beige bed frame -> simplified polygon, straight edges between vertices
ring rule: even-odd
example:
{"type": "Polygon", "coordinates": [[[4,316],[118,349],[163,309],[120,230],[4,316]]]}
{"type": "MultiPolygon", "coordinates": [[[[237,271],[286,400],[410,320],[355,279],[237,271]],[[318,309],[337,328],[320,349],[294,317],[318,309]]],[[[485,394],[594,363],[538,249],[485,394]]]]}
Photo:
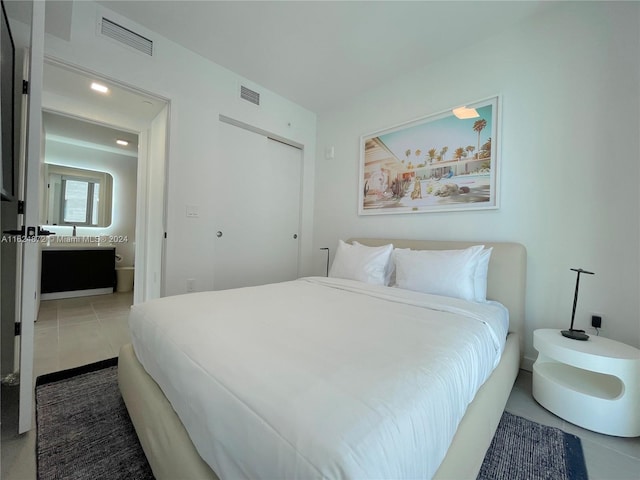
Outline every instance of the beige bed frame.
{"type": "MultiPolygon", "coordinates": [[[[376,246],[393,243],[396,248],[429,249],[457,249],[479,244],[494,248],[489,267],[487,298],[502,302],[510,311],[510,331],[501,361],[490,377],[480,389],[464,415],[448,451],[434,478],[439,479],[475,479],[497,427],[519,369],[523,342],[526,263],[526,250],[522,245],[514,243],[431,241],[418,240],[366,239],[354,238],[364,245],[376,246]]],[[[187,432],[159,387],[139,363],[131,345],[126,345],[120,350],[118,376],[120,390],[139,438],[155,477],[159,480],[219,479],[217,475],[199,456],[187,432]]]]}

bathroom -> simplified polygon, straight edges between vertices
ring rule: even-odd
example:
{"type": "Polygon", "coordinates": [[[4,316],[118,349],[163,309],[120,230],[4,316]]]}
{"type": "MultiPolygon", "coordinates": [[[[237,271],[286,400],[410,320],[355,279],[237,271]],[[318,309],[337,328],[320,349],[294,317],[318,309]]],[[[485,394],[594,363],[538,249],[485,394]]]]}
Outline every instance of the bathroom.
{"type": "Polygon", "coordinates": [[[42,227],[52,233],[43,244],[42,285],[41,301],[111,293],[115,279],[117,292],[131,292],[133,285],[135,242],[137,169],[137,135],[49,111],[43,111],[43,127],[45,134],[41,219],[42,227]],[[116,279],[109,269],[115,251],[116,279]],[[104,265],[104,271],[100,273],[100,265],[104,265]]]}
{"type": "Polygon", "coordinates": [[[164,148],[168,111],[167,101],[87,71],[46,58],[43,73],[43,149],[40,179],[40,227],[52,233],[41,241],[40,293],[36,299],[38,312],[34,332],[34,376],[65,369],[117,356],[121,345],[129,343],[128,314],[132,304],[160,295],[162,239],[157,230],[162,229],[164,176],[164,148]]]}
{"type": "Polygon", "coordinates": [[[135,277],[133,288],[133,304],[161,296],[162,278],[166,152],[169,112],[168,100],[119,82],[108,77],[45,57],[43,68],[42,108],[43,148],[40,178],[40,220],[42,227],[54,233],[47,243],[55,242],[61,248],[65,242],[76,245],[83,240],[84,246],[97,247],[95,240],[103,247],[108,243],[117,250],[117,275],[123,277],[120,288],[131,283],[131,277],[135,277]],[[63,200],[61,196],[63,175],[78,187],[82,187],[84,196],[66,202],[76,202],[74,215],[79,214],[79,222],[61,220],[63,200]],[[76,168],[71,173],[64,168],[76,168]],[[93,195],[87,195],[90,187],[93,195]]]}

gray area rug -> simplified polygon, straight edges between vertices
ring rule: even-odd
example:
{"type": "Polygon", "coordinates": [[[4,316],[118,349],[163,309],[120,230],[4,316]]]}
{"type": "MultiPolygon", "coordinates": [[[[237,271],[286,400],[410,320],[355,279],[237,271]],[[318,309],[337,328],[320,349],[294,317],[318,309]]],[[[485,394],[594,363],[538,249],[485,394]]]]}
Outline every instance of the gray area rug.
{"type": "Polygon", "coordinates": [[[154,478],[138,439],[121,396],[117,382],[117,358],[89,365],[38,377],[36,384],[36,423],[37,429],[36,446],[37,480],[117,480],[141,480],[154,478]]]}
{"type": "Polygon", "coordinates": [[[583,480],[588,478],[581,442],[579,438],[554,427],[545,426],[521,417],[504,412],[478,476],[478,480],[494,480],[498,479],[525,480],[583,480]]]}
{"type": "MultiPolygon", "coordinates": [[[[38,480],[145,480],[154,478],[138,440],[117,385],[117,358],[39,377],[36,383],[36,414],[37,436],[36,451],[38,480]]],[[[555,428],[545,426],[505,412],[481,469],[478,480],[577,480],[588,479],[580,439],[555,428]]]]}

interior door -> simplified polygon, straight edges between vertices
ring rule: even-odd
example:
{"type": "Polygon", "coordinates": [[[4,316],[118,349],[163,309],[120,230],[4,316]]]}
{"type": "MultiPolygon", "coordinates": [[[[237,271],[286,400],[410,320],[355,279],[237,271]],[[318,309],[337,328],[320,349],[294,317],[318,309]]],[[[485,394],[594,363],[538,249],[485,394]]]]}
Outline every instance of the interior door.
{"type": "MultiPolygon", "coordinates": [[[[14,63],[17,52],[11,35],[11,22],[8,28],[0,28],[0,47],[4,49],[0,59],[0,71],[2,75],[0,94],[0,127],[2,138],[1,152],[2,164],[0,171],[1,202],[0,225],[2,236],[0,247],[0,308],[0,341],[0,373],[2,377],[3,395],[9,392],[4,389],[18,385],[17,364],[15,357],[16,297],[18,293],[16,278],[19,249],[16,232],[20,232],[22,217],[20,213],[18,186],[18,156],[20,125],[19,120],[21,93],[22,74],[14,71],[14,63]],[[10,71],[14,73],[13,82],[10,82],[10,71]],[[13,54],[7,54],[11,49],[13,54]]],[[[15,409],[7,409],[13,413],[15,409]]],[[[4,16],[4,10],[0,14],[4,16]]]]}
{"type": "Polygon", "coordinates": [[[214,253],[214,286],[216,290],[293,280],[298,277],[300,211],[302,159],[301,150],[254,132],[221,122],[220,133],[221,156],[216,164],[216,177],[214,181],[217,202],[216,215],[216,233],[214,253]]]}
{"type": "Polygon", "coordinates": [[[21,329],[20,344],[20,365],[19,418],[18,429],[20,434],[32,429],[33,399],[34,324],[36,318],[39,300],[40,245],[37,241],[39,219],[40,193],[40,175],[42,148],[42,114],[41,110],[43,61],[44,55],[44,36],[45,2],[32,2],[33,9],[30,52],[28,61],[24,61],[28,66],[29,93],[27,97],[26,134],[20,160],[25,163],[24,173],[24,198],[25,206],[23,220],[27,234],[27,240],[22,245],[20,314],[21,329]]]}
{"type": "MultiPolygon", "coordinates": [[[[0,308],[1,328],[0,337],[1,341],[0,352],[0,367],[3,384],[10,384],[14,381],[12,377],[15,369],[14,360],[14,345],[16,314],[16,272],[18,253],[18,243],[13,241],[16,237],[3,234],[3,240],[0,244],[0,260],[1,270],[0,283],[1,299],[0,308]]],[[[13,196],[9,198],[3,198],[1,204],[0,226],[2,232],[16,231],[19,227],[18,222],[18,198],[13,196]]]]}

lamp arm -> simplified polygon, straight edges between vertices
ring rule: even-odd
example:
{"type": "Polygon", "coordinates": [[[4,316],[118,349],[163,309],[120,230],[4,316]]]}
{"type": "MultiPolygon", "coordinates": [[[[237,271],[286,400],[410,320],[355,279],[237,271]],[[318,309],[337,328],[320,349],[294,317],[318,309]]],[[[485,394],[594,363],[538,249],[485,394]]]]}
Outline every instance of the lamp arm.
{"type": "Polygon", "coordinates": [[[572,268],[570,270],[577,272],[576,286],[575,290],[573,307],[571,320],[570,331],[573,330],[576,309],[578,297],[580,274],[583,273],[591,275],[594,275],[594,272],[587,271],[581,268],[576,269],[572,268]]]}
{"type": "Polygon", "coordinates": [[[578,272],[577,277],[573,304],[571,320],[570,330],[573,330],[575,315],[578,297],[579,287],[580,273],[582,272],[578,272]]]}
{"type": "Polygon", "coordinates": [[[577,273],[576,285],[575,289],[573,307],[572,312],[570,330],[561,330],[561,335],[570,339],[585,341],[589,339],[589,336],[582,330],[573,330],[574,325],[575,315],[578,297],[580,276],[581,273],[584,273],[593,275],[595,273],[581,269],[577,269],[571,268],[570,270],[578,272],[577,273]]]}

